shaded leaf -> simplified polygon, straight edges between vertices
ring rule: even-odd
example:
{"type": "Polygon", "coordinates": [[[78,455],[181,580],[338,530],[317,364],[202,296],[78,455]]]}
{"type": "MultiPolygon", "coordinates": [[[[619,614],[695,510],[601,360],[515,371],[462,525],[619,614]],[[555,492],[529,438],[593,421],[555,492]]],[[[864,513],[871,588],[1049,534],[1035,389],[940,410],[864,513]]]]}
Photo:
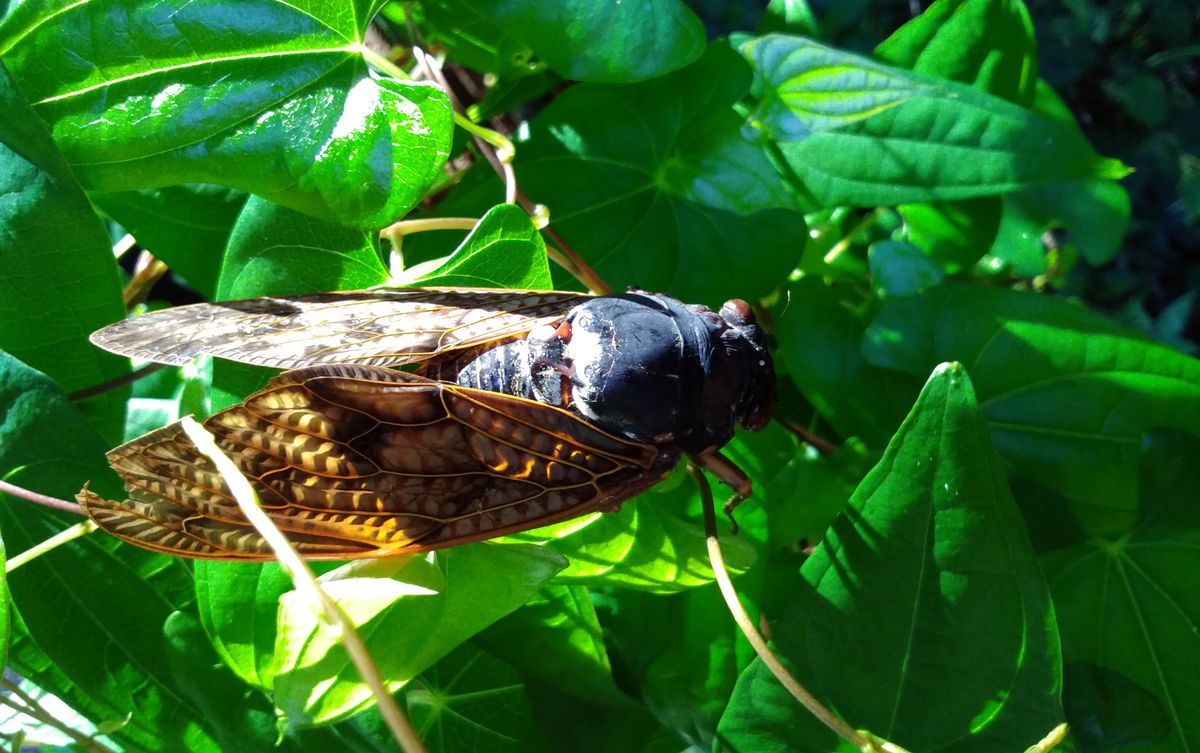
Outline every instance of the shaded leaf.
{"type": "MultiPolygon", "coordinates": [[[[616,290],[632,285],[655,291],[668,291],[686,301],[717,306],[733,294],[752,299],[766,294],[797,263],[806,234],[801,215],[777,208],[793,204],[762,150],[738,136],[739,120],[730,108],[750,84],[748,73],[730,49],[714,44],[700,60],[680,72],[641,84],[625,86],[581,85],[567,90],[532,121],[529,142],[521,149],[521,188],[531,196],[547,196],[554,228],[616,290]],[[571,175],[571,191],[564,191],[563,175],[571,175]]],[[[498,194],[496,181],[466,181],[438,210],[449,215],[473,214],[493,204],[498,194]]]]}
{"type": "Polygon", "coordinates": [[[210,299],[215,298],[221,256],[233,226],[246,200],[243,192],[212,185],[193,184],[154,189],[112,193],[97,192],[89,195],[94,204],[136,238],[140,246],[152,253],[200,294],[210,299]]]}
{"type": "Polygon", "coordinates": [[[871,364],[916,375],[942,360],[961,360],[973,376],[992,438],[1001,455],[1023,475],[1080,502],[1076,509],[1081,526],[1093,532],[1125,527],[1137,501],[1137,465],[1142,434],[1160,426],[1196,432],[1200,426],[1200,363],[1071,303],[1033,294],[975,286],[943,285],[914,297],[887,302],[866,333],[864,351],[871,364]]]}
{"type": "Polygon", "coordinates": [[[1193,659],[1200,650],[1200,512],[1195,504],[1200,492],[1200,473],[1194,458],[1200,457],[1200,440],[1191,435],[1166,432],[1148,439],[1141,463],[1142,504],[1132,525],[1047,554],[1041,560],[1054,595],[1066,660],[1109,671],[1091,673],[1092,689],[1078,682],[1067,690],[1076,700],[1091,697],[1098,702],[1088,712],[1109,724],[1106,746],[1114,735],[1133,735],[1148,753],[1184,750],[1200,744],[1200,720],[1190,710],[1200,705],[1200,687],[1196,682],[1193,659]],[[1145,709],[1134,724],[1111,724],[1126,715],[1126,702],[1145,709]]]}
{"type": "Polygon", "coordinates": [[[918,378],[901,379],[869,362],[861,349],[868,321],[839,298],[839,294],[814,276],[806,276],[789,288],[790,300],[777,325],[778,346],[775,355],[796,385],[824,419],[843,437],[860,436],[870,445],[881,448],[887,442],[919,388],[918,378]]]}
{"type": "Polygon", "coordinates": [[[526,676],[536,678],[560,690],[597,703],[628,704],[630,700],[615,685],[600,626],[588,591],[583,587],[550,583],[522,607],[489,627],[475,638],[474,642],[518,669],[526,676]]]}
{"type": "MultiPolygon", "coordinates": [[[[657,0],[636,4],[598,4],[584,0],[570,0],[552,4],[524,3],[511,0],[480,0],[468,3],[461,0],[438,0],[425,16],[459,38],[464,28],[471,28],[474,36],[481,33],[509,55],[497,57],[501,63],[510,62],[515,41],[521,43],[532,55],[565,78],[594,82],[632,82],[659,76],[687,65],[702,53],[705,42],[705,31],[699,19],[680,0],[657,0]]],[[[497,70],[491,65],[480,70],[497,70]]]]}
{"type": "Polygon", "coordinates": [[[544,751],[555,750],[543,738],[524,691],[522,678],[511,666],[470,644],[463,644],[426,671],[403,692],[413,724],[431,752],[454,753],[461,751],[544,751]]]}
{"type": "MultiPolygon", "coordinates": [[[[0,63],[0,141],[0,259],[5,271],[0,277],[0,347],[51,377],[66,391],[80,390],[108,381],[128,372],[128,361],[92,347],[86,338],[92,331],[123,317],[122,286],[106,231],[53,142],[0,63]]],[[[123,436],[124,404],[129,389],[110,391],[80,402],[80,410],[109,441],[115,442],[123,436]]]]}
{"type": "MultiPolygon", "coordinates": [[[[776,650],[794,664],[810,689],[829,702],[844,719],[911,750],[984,751],[1025,749],[1059,722],[1060,660],[1050,598],[963,368],[951,363],[936,370],[881,460],[857,489],[847,510],[801,569],[808,583],[775,626],[776,650]]],[[[742,676],[719,729],[724,749],[767,751],[825,751],[836,747],[831,734],[799,707],[757,660],[742,676]]]]}
{"type": "MultiPolygon", "coordinates": [[[[190,601],[190,577],[181,562],[124,545],[104,535],[91,535],[26,563],[9,577],[12,596],[37,650],[27,643],[14,656],[17,670],[78,708],[94,711],[93,722],[114,724],[113,737],[148,751],[220,750],[201,711],[179,690],[162,630],[165,619],[190,601]]],[[[107,446],[49,380],[4,353],[0,358],[0,479],[59,498],[70,498],[86,482],[105,495],[117,493],[118,485],[103,459],[107,446]]],[[[80,519],[7,497],[0,507],[0,525],[8,552],[20,552],[63,530],[80,519]]]]}

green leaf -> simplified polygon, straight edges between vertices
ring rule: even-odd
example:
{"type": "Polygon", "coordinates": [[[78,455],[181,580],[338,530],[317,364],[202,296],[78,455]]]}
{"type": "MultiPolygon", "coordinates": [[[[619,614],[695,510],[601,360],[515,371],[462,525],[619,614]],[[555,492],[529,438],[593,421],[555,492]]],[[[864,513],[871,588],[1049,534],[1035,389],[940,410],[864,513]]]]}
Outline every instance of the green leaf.
{"type": "Polygon", "coordinates": [[[512,50],[513,41],[522,43],[537,58],[563,77],[581,81],[618,83],[638,81],[659,76],[680,68],[695,60],[703,52],[706,34],[700,21],[680,0],[652,0],[638,4],[599,4],[585,0],[567,0],[557,3],[528,3],[511,0],[439,0],[425,13],[428,20],[441,22],[441,27],[459,30],[456,36],[463,36],[461,29],[484,30],[484,38],[504,40],[500,50],[512,50]]]}
{"type": "Polygon", "coordinates": [[[991,250],[992,254],[1010,263],[1017,274],[1032,276],[1043,273],[1046,267],[1042,237],[1049,230],[1061,228],[1067,231],[1069,241],[1075,244],[1086,261],[1095,266],[1103,265],[1112,259],[1121,247],[1130,223],[1130,199],[1125,189],[1116,182],[1107,180],[1080,180],[1034,187],[1005,197],[1003,213],[997,239],[991,250]]]}
{"type": "Polygon", "coordinates": [[[383,283],[388,276],[380,257],[374,233],[325,222],[260,199],[252,199],[247,202],[234,227],[223,259],[217,299],[227,300],[283,293],[294,294],[362,289],[383,283]]]}
{"type": "MultiPolygon", "coordinates": [[[[179,689],[171,666],[172,652],[161,631],[165,619],[190,601],[191,580],[182,562],[118,543],[116,539],[98,533],[31,560],[9,576],[12,598],[34,642],[14,651],[17,670],[78,708],[93,710],[92,721],[114,723],[113,737],[143,751],[219,751],[203,713],[179,689]]],[[[103,459],[107,445],[49,380],[6,354],[0,354],[0,479],[59,498],[71,498],[86,481],[104,496],[116,497],[122,493],[103,459]]],[[[0,507],[0,525],[9,554],[26,550],[80,519],[7,497],[0,507]]]]}
{"type": "Polygon", "coordinates": [[[362,227],[380,227],[396,219],[417,203],[438,176],[448,152],[452,126],[450,104],[443,90],[429,83],[374,78],[361,56],[363,34],[379,3],[373,0],[293,4],[257,0],[232,7],[218,0],[201,0],[169,8],[151,0],[101,4],[55,0],[20,5],[0,27],[0,54],[85,186],[91,190],[122,191],[191,182],[216,183],[249,191],[284,205],[326,219],[362,227]]]}
{"type": "Polygon", "coordinates": [[[1153,428],[1176,428],[1191,432],[1200,431],[1200,363],[1070,303],[1032,294],[976,286],[944,285],[913,297],[887,303],[867,332],[863,350],[871,364],[916,375],[945,359],[961,360],[973,375],[994,442],[1001,455],[1023,475],[1076,501],[1075,511],[1083,528],[1096,533],[1126,526],[1137,501],[1137,465],[1142,435],[1153,428]]]}
{"type": "Polygon", "coordinates": [[[882,299],[912,295],[941,282],[944,278],[944,272],[938,263],[912,244],[895,241],[882,241],[871,245],[868,249],[871,279],[876,296],[882,299]]]}
{"type": "Polygon", "coordinates": [[[513,667],[470,644],[464,644],[442,659],[406,688],[403,694],[413,725],[432,753],[458,753],[462,751],[510,751],[524,753],[554,750],[542,736],[540,722],[534,715],[525,692],[523,679],[513,667]]]}
{"type": "Polygon", "coordinates": [[[1034,28],[1025,5],[1019,0],[939,0],[895,32],[875,49],[873,56],[882,62],[910,69],[915,72],[970,84],[976,88],[1020,105],[1033,105],[1038,78],[1034,28]]]}
{"type": "Polygon", "coordinates": [[[870,446],[882,447],[889,439],[919,389],[918,378],[900,378],[871,364],[863,355],[863,338],[868,322],[863,315],[855,312],[836,292],[814,276],[806,276],[790,287],[790,302],[777,324],[776,335],[779,343],[775,351],[777,360],[807,399],[813,403],[820,415],[843,437],[861,436],[870,446]]]}
{"type": "Polygon", "coordinates": [[[195,586],[199,616],[205,633],[223,662],[247,683],[263,688],[270,688],[271,674],[280,596],[292,589],[292,579],[275,563],[250,563],[199,561],[194,564],[195,586]]]}
{"type": "Polygon", "coordinates": [[[960,273],[971,269],[995,242],[999,228],[1004,204],[994,196],[954,201],[904,205],[897,208],[905,222],[908,240],[923,250],[949,274],[960,273]]]}
{"type": "Polygon", "coordinates": [[[832,455],[824,456],[810,445],[802,443],[776,420],[759,432],[738,434],[721,452],[750,475],[754,483],[753,496],[737,509],[736,518],[743,535],[753,537],[754,542],[773,554],[794,549],[818,540],[843,508],[848,498],[873,462],[860,440],[844,441],[832,455]],[[764,510],[766,528],[764,534],[752,529],[751,511],[764,510]]]}
{"type": "MultiPolygon", "coordinates": [[[[731,105],[745,93],[750,77],[738,57],[725,47],[714,44],[698,62],[675,74],[636,85],[578,85],[566,91],[532,121],[529,139],[520,151],[520,182],[528,196],[547,197],[554,229],[615,289],[633,286],[669,292],[687,301],[718,305],[733,294],[752,300],[767,293],[795,266],[807,235],[801,215],[778,208],[792,204],[761,149],[748,144],[738,134],[738,120],[732,117],[731,105]],[[570,191],[564,190],[564,176],[570,175],[570,191]]],[[[496,182],[467,181],[438,211],[452,216],[479,212],[495,203],[496,182]]]]}
{"type": "Polygon", "coordinates": [[[764,93],[749,122],[775,141],[813,206],[869,206],[957,199],[1003,193],[1038,184],[1088,178],[1120,178],[1128,171],[1117,161],[1099,157],[1074,129],[969,86],[905,71],[798,38],[771,35],[748,42],[741,48],[754,65],[764,93]]]}
{"type": "Polygon", "coordinates": [[[521,670],[527,676],[536,678],[561,690],[595,702],[628,703],[629,699],[615,685],[600,626],[588,590],[582,587],[550,583],[521,608],[492,625],[475,638],[475,643],[486,648],[488,652],[521,670]]]}
{"type": "MultiPolygon", "coordinates": [[[[801,569],[809,587],[799,591],[773,631],[776,651],[795,665],[805,682],[855,728],[866,729],[911,750],[984,751],[1023,750],[1059,722],[1060,659],[1051,602],[999,460],[991,446],[969,379],[960,365],[939,366],[880,461],[855,492],[849,507],[801,569]]],[[[835,746],[832,734],[807,714],[757,661],[742,675],[719,728],[724,749],[766,751],[828,751],[835,746]]]]}
{"type": "MultiPolygon", "coordinates": [[[[1194,436],[1166,432],[1149,438],[1140,465],[1142,505],[1132,526],[1045,554],[1041,559],[1053,593],[1067,661],[1109,670],[1092,674],[1096,704],[1088,712],[1110,721],[1126,715],[1118,705],[1127,700],[1145,709],[1139,724],[1116,726],[1112,731],[1143,736],[1137,749],[1149,753],[1185,750],[1200,746],[1200,720],[1191,710],[1200,707],[1200,688],[1196,685],[1193,658],[1200,653],[1200,513],[1195,502],[1200,495],[1200,441],[1194,436]]],[[[1068,694],[1083,698],[1088,689],[1067,685],[1068,694]]]]}
{"type": "Polygon", "coordinates": [[[243,684],[229,671],[216,667],[217,659],[196,617],[189,613],[176,611],[169,616],[163,626],[164,637],[172,650],[169,656],[173,674],[178,680],[181,694],[200,710],[211,727],[223,753],[253,753],[272,748],[278,739],[273,710],[266,697],[255,688],[243,684]]]}
{"type": "MultiPolygon", "coordinates": [[[[559,555],[540,547],[484,544],[441,551],[436,559],[446,581],[440,593],[420,594],[399,581],[379,579],[355,579],[329,582],[325,589],[356,622],[389,688],[400,688],[474,634],[526,602],[564,563],[559,555]]],[[[279,618],[280,625],[273,669],[275,702],[289,728],[343,718],[371,704],[373,699],[331,631],[321,628],[311,608],[293,595],[283,597],[279,618]]]]}
{"type": "MultiPolygon", "coordinates": [[[[626,503],[620,512],[603,514],[583,525],[574,527],[550,527],[508,537],[512,541],[543,540],[548,530],[558,531],[546,544],[567,558],[570,564],[555,579],[560,582],[592,586],[615,585],[657,593],[672,593],[708,584],[714,580],[702,528],[662,509],[691,494],[691,489],[657,487],[639,497],[636,504],[626,503]]],[[[735,539],[724,543],[727,566],[733,574],[744,571],[754,563],[755,555],[753,546],[735,539]]]]}
{"type": "Polygon", "coordinates": [[[114,193],[93,192],[90,197],[95,205],[137,239],[139,245],[152,253],[198,292],[210,299],[215,298],[221,255],[236,220],[246,201],[245,193],[217,186],[199,184],[114,193]]]}
{"type": "MultiPolygon", "coordinates": [[[[101,384],[128,372],[128,361],[93,348],[86,338],[92,331],[123,317],[122,286],[106,231],[48,134],[16,89],[4,66],[0,64],[0,141],[0,261],[5,272],[0,277],[0,347],[54,379],[64,390],[75,391],[101,384]]],[[[118,389],[81,401],[80,408],[97,430],[114,443],[121,438],[127,389],[118,389]]]]}
{"type": "MultiPolygon", "coordinates": [[[[1033,26],[1026,9],[1019,0],[939,0],[895,32],[874,50],[876,59],[920,73],[969,84],[983,91],[1022,106],[1032,106],[1037,88],[1037,61],[1033,26]]],[[[952,273],[969,270],[995,241],[1003,204],[1000,197],[988,197],[900,206],[911,240],[952,273]]]]}
{"type": "Polygon", "coordinates": [[[437,286],[485,287],[548,290],[553,286],[547,261],[545,244],[530,218],[519,206],[503,204],[492,208],[481,219],[451,256],[435,269],[413,280],[411,284],[430,287],[437,286]]]}

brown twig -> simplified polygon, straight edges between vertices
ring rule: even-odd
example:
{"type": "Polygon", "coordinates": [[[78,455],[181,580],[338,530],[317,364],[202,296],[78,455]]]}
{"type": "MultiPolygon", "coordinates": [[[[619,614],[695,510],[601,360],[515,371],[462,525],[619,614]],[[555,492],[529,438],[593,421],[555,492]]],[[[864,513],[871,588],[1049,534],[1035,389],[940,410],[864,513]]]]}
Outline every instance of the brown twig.
{"type": "Polygon", "coordinates": [[[838,451],[838,447],[832,443],[797,423],[788,419],[776,417],[775,420],[786,429],[796,435],[804,442],[814,447],[822,456],[827,457],[833,455],[838,451]]]}
{"type": "Polygon", "coordinates": [[[78,515],[84,515],[82,508],[76,503],[48,496],[17,486],[0,479],[0,492],[53,509],[78,515]]]}
{"type": "Polygon", "coordinates": [[[83,400],[125,386],[161,369],[165,368],[166,364],[154,363],[149,363],[128,373],[102,383],[68,393],[67,398],[73,402],[83,400]]]}
{"type": "MultiPolygon", "coordinates": [[[[612,289],[570,246],[549,224],[542,229],[558,248],[547,247],[548,256],[594,293],[601,294],[611,293],[612,289]]],[[[471,132],[477,148],[504,182],[506,190],[506,203],[519,203],[529,214],[534,211],[535,203],[519,190],[511,161],[499,157],[494,146],[477,133],[471,132]]],[[[440,69],[427,54],[415,47],[414,52],[419,64],[430,79],[436,82],[447,92],[456,113],[464,113],[465,109],[455,95],[440,69]]]]}
{"type": "Polygon", "coordinates": [[[165,275],[168,270],[168,266],[154,257],[150,252],[143,250],[139,256],[136,264],[134,274],[125,288],[123,294],[126,310],[131,309],[145,299],[153,285],[165,275]]]}

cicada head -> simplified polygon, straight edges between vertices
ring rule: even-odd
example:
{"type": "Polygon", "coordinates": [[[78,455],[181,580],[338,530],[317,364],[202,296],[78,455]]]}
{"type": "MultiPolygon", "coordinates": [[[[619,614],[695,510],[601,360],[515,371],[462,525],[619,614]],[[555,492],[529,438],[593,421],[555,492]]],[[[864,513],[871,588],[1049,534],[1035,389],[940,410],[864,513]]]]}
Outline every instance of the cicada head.
{"type": "Polygon", "coordinates": [[[766,345],[766,335],[757,323],[753,310],[743,299],[731,299],[721,307],[720,316],[729,328],[721,335],[726,350],[738,364],[737,368],[741,377],[741,392],[735,408],[738,423],[749,431],[761,430],[770,420],[770,408],[774,398],[775,374],[771,355],[766,345]]]}

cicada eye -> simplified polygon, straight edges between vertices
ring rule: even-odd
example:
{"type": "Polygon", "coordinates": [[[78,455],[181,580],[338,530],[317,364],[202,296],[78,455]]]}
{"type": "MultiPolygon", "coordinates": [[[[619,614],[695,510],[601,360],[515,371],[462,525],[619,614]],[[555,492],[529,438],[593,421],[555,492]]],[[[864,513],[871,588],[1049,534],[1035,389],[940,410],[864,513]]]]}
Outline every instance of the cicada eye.
{"type": "Polygon", "coordinates": [[[752,309],[748,303],[741,299],[731,299],[724,304],[719,312],[721,316],[730,326],[741,327],[756,323],[756,318],[752,309]]]}

